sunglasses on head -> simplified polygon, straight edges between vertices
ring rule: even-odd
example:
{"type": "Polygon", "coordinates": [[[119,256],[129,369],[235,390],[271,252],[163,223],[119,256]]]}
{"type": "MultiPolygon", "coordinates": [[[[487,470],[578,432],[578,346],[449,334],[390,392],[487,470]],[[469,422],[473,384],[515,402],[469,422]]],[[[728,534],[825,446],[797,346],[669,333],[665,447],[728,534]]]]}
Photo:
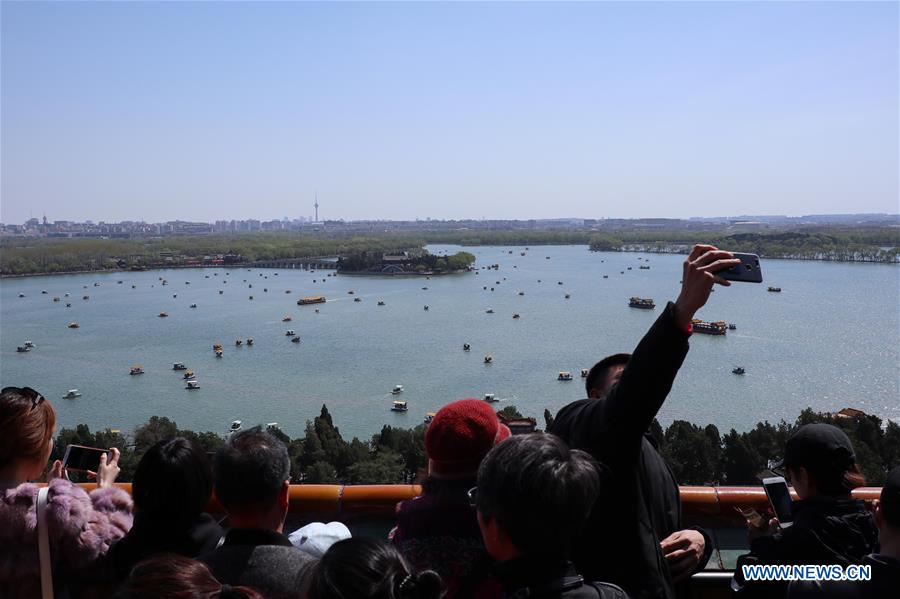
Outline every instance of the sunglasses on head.
{"type": "Polygon", "coordinates": [[[45,400],[44,396],[32,388],[28,387],[11,387],[4,387],[0,392],[0,394],[5,394],[8,392],[13,392],[23,396],[31,400],[31,409],[36,408],[39,404],[45,400]]]}

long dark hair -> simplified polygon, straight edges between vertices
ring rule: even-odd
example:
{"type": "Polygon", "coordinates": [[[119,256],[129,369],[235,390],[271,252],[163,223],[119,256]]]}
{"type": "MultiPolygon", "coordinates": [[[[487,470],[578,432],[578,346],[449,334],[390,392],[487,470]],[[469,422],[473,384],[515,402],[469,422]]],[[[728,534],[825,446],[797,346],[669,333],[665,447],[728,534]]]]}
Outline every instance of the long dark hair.
{"type": "Polygon", "coordinates": [[[263,595],[248,587],[233,587],[219,582],[205,564],[189,558],[172,554],[164,554],[141,562],[134,567],[125,583],[116,592],[113,599],[155,599],[161,597],[172,599],[263,599],[263,595]]]}
{"type": "Polygon", "coordinates": [[[442,594],[442,583],[438,574],[430,570],[414,573],[398,550],[384,541],[360,537],[338,541],[329,548],[316,567],[309,588],[309,599],[439,599],[442,594]]]}
{"type": "Polygon", "coordinates": [[[144,453],[137,467],[133,480],[133,498],[138,514],[155,520],[180,521],[192,519],[201,513],[211,496],[213,484],[211,466],[206,454],[192,442],[182,436],[160,441],[144,453]]]}

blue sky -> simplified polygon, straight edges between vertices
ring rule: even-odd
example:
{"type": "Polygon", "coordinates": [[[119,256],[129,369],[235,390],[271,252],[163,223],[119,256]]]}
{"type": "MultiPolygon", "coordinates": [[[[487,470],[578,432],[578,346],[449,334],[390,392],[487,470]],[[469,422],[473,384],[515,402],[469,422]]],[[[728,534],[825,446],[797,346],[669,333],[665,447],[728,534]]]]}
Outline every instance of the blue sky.
{"type": "Polygon", "coordinates": [[[898,3],[701,3],[2,3],[0,221],[13,224],[44,213],[52,220],[202,220],[309,216],[316,191],[325,218],[504,218],[688,216],[898,211],[898,3]]]}

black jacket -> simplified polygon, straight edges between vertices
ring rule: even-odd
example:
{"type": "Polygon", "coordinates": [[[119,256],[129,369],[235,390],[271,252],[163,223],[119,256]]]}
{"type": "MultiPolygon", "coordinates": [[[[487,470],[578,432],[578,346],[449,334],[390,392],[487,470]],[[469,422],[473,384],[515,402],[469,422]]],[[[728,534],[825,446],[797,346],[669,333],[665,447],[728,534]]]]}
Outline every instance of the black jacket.
{"type": "Polygon", "coordinates": [[[864,558],[862,563],[871,567],[871,581],[814,581],[792,582],[789,588],[788,599],[887,599],[900,595],[900,560],[880,554],[872,554],[864,558]]]}
{"type": "Polygon", "coordinates": [[[318,560],[293,546],[286,535],[270,530],[252,529],[232,529],[227,533],[224,543],[217,549],[200,557],[200,561],[206,563],[217,579],[222,583],[235,586],[240,585],[252,587],[269,599],[301,598],[307,577],[318,560]]]}
{"type": "Polygon", "coordinates": [[[731,589],[740,597],[754,597],[785,596],[788,582],[748,582],[744,580],[741,567],[749,564],[828,565],[841,565],[860,564],[865,556],[876,549],[878,533],[871,514],[863,502],[858,500],[810,499],[793,503],[794,520],[792,526],[772,535],[761,537],[752,542],[750,553],[739,557],[731,589]]]}
{"type": "Polygon", "coordinates": [[[113,545],[110,551],[110,557],[118,580],[122,581],[127,577],[135,564],[151,556],[163,553],[173,553],[192,558],[214,550],[224,535],[224,531],[210,515],[203,513],[186,522],[180,523],[170,520],[161,521],[142,517],[139,512],[135,518],[133,527],[124,537],[113,545]]]}
{"type": "MultiPolygon", "coordinates": [[[[666,561],[659,545],[661,540],[681,528],[681,507],[677,482],[668,466],[645,434],[669,392],[688,350],[688,335],[675,325],[674,306],[671,301],[635,349],[618,383],[605,398],[580,400],[562,408],[555,418],[551,431],[565,440],[570,447],[585,450],[609,469],[610,479],[602,486],[605,490],[595,505],[583,536],[576,544],[573,559],[579,572],[591,580],[607,580],[620,586],[635,598],[674,598],[676,593],[666,561]]],[[[711,550],[711,542],[707,539],[706,560],[711,550]]]]}
{"type": "Polygon", "coordinates": [[[571,563],[561,558],[533,557],[525,556],[495,565],[494,574],[503,587],[502,599],[628,599],[628,595],[614,584],[595,582],[586,582],[579,576],[571,563]]]}

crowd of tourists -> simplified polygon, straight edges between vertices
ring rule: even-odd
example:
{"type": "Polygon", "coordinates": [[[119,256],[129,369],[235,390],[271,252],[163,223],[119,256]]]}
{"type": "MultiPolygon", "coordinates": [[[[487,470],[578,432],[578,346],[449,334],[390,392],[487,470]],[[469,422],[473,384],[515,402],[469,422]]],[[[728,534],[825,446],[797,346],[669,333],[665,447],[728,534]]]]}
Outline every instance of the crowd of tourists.
{"type": "MultiPolygon", "coordinates": [[[[395,525],[386,539],[353,535],[344,524],[315,522],[294,531],[285,530],[290,498],[290,462],[286,446],[275,436],[259,427],[234,433],[211,458],[184,437],[161,440],[143,455],[129,494],[115,485],[119,454],[115,447],[101,456],[95,485],[74,485],[59,460],[48,466],[57,419],[51,403],[31,387],[5,387],[0,394],[0,598],[215,598],[404,599],[599,598],[670,599],[691,597],[691,576],[705,569],[713,551],[713,533],[683,524],[678,483],[647,430],[666,398],[687,355],[693,315],[707,302],[714,284],[730,284],[715,273],[738,262],[727,252],[700,244],[685,261],[680,295],[665,309],[631,354],[616,354],[597,362],[586,378],[586,398],[561,408],[549,431],[513,436],[487,403],[472,398],[451,402],[436,413],[425,434],[428,464],[421,495],[396,506],[395,525]],[[213,495],[225,514],[204,513],[213,495]]],[[[874,509],[852,497],[852,489],[865,485],[851,441],[837,428],[824,423],[802,426],[781,450],[782,468],[797,497],[790,526],[771,517],[748,521],[749,552],[740,558],[729,591],[738,597],[841,598],[897,597],[900,589],[900,467],[890,472],[874,509]],[[743,565],[869,565],[871,580],[815,581],[757,581],[743,575],[743,565]]]]}

